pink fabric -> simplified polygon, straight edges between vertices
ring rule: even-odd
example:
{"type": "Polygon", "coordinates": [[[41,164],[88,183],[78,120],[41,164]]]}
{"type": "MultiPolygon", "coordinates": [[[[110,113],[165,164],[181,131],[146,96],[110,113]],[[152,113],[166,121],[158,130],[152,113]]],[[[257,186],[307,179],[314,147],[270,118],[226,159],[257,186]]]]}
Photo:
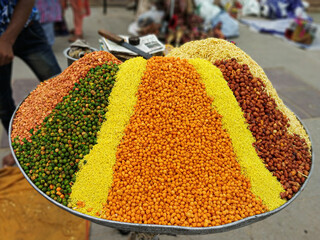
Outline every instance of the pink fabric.
{"type": "Polygon", "coordinates": [[[40,14],[40,23],[47,23],[51,22],[60,21],[62,20],[61,10],[61,6],[59,0],[37,0],[36,3],[36,7],[38,10],[40,14]]]}

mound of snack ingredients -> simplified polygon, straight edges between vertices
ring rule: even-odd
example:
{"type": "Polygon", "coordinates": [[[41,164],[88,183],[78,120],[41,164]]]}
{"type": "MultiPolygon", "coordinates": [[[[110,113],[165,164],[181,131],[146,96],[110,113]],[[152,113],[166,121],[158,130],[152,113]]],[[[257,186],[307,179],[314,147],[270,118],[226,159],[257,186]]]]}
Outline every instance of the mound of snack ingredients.
{"type": "Polygon", "coordinates": [[[77,211],[90,215],[110,220],[134,223],[200,227],[217,226],[276,209],[292,198],[307,178],[311,167],[311,144],[307,134],[295,115],[284,106],[261,68],[248,56],[233,44],[216,38],[188,43],[171,51],[167,57],[154,57],[148,60],[138,57],[122,63],[108,52],[96,52],[88,54],[68,67],[62,74],[39,85],[25,100],[18,109],[13,122],[11,136],[15,154],[23,170],[40,190],[56,201],[77,211]]]}

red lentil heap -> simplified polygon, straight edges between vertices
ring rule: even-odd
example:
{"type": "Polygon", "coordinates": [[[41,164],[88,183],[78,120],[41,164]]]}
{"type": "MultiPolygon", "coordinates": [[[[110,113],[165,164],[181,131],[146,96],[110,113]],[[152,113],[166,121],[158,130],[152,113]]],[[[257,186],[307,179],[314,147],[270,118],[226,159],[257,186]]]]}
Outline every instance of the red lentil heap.
{"type": "Polygon", "coordinates": [[[32,129],[36,131],[43,121],[52,111],[57,104],[63,100],[61,99],[69,93],[76,82],[79,82],[80,78],[84,78],[90,69],[103,64],[107,61],[112,61],[120,65],[121,61],[108,52],[102,51],[97,51],[86,55],[75,62],[59,75],[53,78],[40,83],[35,90],[31,92],[29,96],[25,100],[16,113],[12,128],[11,138],[14,139],[19,136],[20,140],[25,138],[29,141],[32,134],[28,131],[32,129]]]}
{"type": "Polygon", "coordinates": [[[135,111],[125,130],[125,134],[117,149],[116,155],[117,159],[114,169],[113,183],[101,216],[106,219],[125,222],[138,223],[200,227],[215,226],[224,224],[267,211],[266,207],[250,192],[250,182],[241,172],[240,165],[236,160],[229,134],[222,128],[221,117],[212,106],[212,99],[207,96],[204,84],[200,82],[200,77],[193,66],[186,61],[175,58],[162,58],[154,57],[147,62],[146,70],[138,90],[135,111]]]}
{"type": "Polygon", "coordinates": [[[233,92],[237,100],[243,111],[252,133],[256,140],[255,147],[258,154],[263,160],[266,166],[281,183],[286,191],[280,195],[282,198],[289,199],[297,192],[308,176],[311,165],[311,157],[308,146],[303,138],[296,134],[290,134],[288,131],[289,124],[288,119],[277,107],[275,100],[269,96],[265,90],[265,85],[261,79],[254,77],[251,73],[247,64],[238,64],[235,58],[228,60],[216,60],[215,65],[220,69],[233,92]]]}

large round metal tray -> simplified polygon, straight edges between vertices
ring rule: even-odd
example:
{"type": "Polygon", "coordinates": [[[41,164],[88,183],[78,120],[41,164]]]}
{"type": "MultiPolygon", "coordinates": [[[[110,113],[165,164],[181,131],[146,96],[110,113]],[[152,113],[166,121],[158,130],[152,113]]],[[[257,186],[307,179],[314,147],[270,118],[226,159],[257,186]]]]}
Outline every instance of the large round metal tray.
{"type": "MultiPolygon", "coordinates": [[[[215,233],[224,232],[243,227],[248,225],[262,220],[282,210],[290,204],[299,196],[306,186],[309,181],[312,171],[313,173],[314,157],[313,152],[311,148],[311,168],[308,177],[299,190],[291,199],[281,206],[271,211],[249,217],[230,223],[222,225],[210,227],[189,227],[166,225],[142,224],[130,223],[114,221],[95,217],[81,213],[65,206],[57,202],[49,197],[40,190],[29,178],[22,168],[19,162],[14,153],[11,142],[11,137],[12,123],[16,113],[23,101],[22,101],[16,109],[11,119],[9,129],[9,139],[10,149],[12,153],[17,165],[21,171],[24,176],[34,189],[44,197],[52,203],[66,211],[73,214],[77,216],[101,225],[127,231],[143,233],[158,234],[165,234],[188,235],[210,234],[215,233]]],[[[304,127],[310,138],[309,132],[300,119],[297,117],[298,119],[304,127]]]]}

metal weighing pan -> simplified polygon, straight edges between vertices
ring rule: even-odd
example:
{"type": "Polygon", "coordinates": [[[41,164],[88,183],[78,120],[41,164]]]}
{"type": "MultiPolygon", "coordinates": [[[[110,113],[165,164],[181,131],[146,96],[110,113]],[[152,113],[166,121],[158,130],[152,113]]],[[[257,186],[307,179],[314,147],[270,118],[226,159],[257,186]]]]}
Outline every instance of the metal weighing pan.
{"type": "MultiPolygon", "coordinates": [[[[9,140],[10,148],[17,165],[27,180],[35,190],[52,203],[68,212],[77,216],[101,225],[118,229],[132,232],[154,234],[152,235],[163,234],[188,235],[197,235],[210,234],[229,231],[235,229],[246,226],[253,223],[260,221],[282,210],[290,204],[299,196],[306,186],[309,181],[311,175],[313,170],[314,160],[314,156],[311,148],[311,168],[308,177],[299,190],[291,199],[281,206],[271,211],[264,213],[245,218],[228,224],[210,227],[189,227],[165,225],[142,224],[119,222],[95,217],[81,213],[65,206],[59,203],[52,199],[44,193],[31,181],[22,168],[17,159],[13,150],[11,142],[11,137],[12,123],[16,113],[23,101],[22,101],[16,109],[11,119],[9,129],[9,140]]],[[[305,126],[303,125],[308,134],[309,136],[309,133],[305,126]]],[[[301,123],[302,124],[301,120],[298,118],[301,123]]]]}
{"type": "MultiPolygon", "coordinates": [[[[79,60],[76,58],[72,58],[74,57],[69,56],[70,47],[66,48],[63,52],[63,54],[67,60],[67,61],[68,66],[70,66],[73,62],[79,60]]],[[[97,49],[91,47],[90,49],[92,52],[97,51],[97,49]]],[[[84,56],[83,55],[82,52],[80,58],[84,56]]]]}

